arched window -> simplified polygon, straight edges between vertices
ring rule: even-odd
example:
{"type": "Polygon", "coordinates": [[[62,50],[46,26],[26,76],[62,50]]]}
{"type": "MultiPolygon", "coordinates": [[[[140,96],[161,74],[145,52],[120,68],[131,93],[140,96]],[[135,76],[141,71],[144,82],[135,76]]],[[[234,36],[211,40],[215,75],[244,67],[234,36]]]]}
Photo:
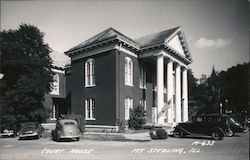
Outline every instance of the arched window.
{"type": "Polygon", "coordinates": [[[59,75],[57,74],[55,74],[53,78],[54,82],[52,83],[52,87],[51,94],[58,95],[59,95],[59,75]]]}
{"type": "Polygon", "coordinates": [[[131,59],[132,58],[126,57],[125,60],[125,85],[129,85],[132,86],[133,84],[133,63],[131,59]]]}
{"type": "Polygon", "coordinates": [[[92,59],[88,59],[85,63],[85,86],[88,87],[95,86],[95,77],[94,64],[94,60],[92,59]]]}

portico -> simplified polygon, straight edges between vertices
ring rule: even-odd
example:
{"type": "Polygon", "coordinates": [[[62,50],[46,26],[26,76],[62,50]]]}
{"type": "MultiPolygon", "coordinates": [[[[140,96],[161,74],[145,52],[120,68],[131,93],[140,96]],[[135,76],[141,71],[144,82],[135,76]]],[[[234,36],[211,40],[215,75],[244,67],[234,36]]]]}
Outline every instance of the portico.
{"type": "Polygon", "coordinates": [[[165,54],[161,53],[161,54],[157,55],[156,61],[157,65],[157,72],[156,70],[157,76],[156,75],[157,83],[157,109],[156,107],[157,113],[156,120],[158,120],[154,123],[165,125],[166,123],[171,124],[175,123],[188,121],[188,97],[187,74],[187,67],[184,63],[179,63],[169,58],[165,54]],[[168,98],[164,99],[164,87],[166,87],[167,93],[167,97],[168,98]],[[164,80],[168,83],[164,86],[164,80]],[[166,77],[166,80],[163,79],[166,77]]]}
{"type": "Polygon", "coordinates": [[[145,48],[143,53],[139,58],[149,58],[154,59],[153,63],[155,63],[156,67],[156,84],[157,88],[156,92],[156,105],[154,119],[153,123],[161,125],[175,125],[176,123],[188,121],[188,87],[187,72],[188,66],[191,62],[190,54],[183,34],[181,28],[163,41],[164,43],[154,46],[145,48]],[[166,95],[164,99],[164,94],[166,95]]]}

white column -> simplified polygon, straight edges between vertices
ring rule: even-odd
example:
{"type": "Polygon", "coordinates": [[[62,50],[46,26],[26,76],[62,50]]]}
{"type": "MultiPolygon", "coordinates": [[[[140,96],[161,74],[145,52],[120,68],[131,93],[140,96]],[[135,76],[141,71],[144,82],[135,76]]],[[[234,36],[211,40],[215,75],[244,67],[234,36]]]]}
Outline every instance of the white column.
{"type": "Polygon", "coordinates": [[[181,79],[180,70],[180,66],[178,63],[175,69],[175,77],[176,75],[175,79],[176,83],[175,82],[176,86],[175,101],[176,113],[175,111],[176,117],[175,115],[176,119],[176,123],[181,122],[181,79]]]}
{"type": "Polygon", "coordinates": [[[168,123],[173,123],[173,98],[172,100],[173,96],[173,63],[170,59],[167,65],[167,104],[169,108],[168,109],[168,123]]]}
{"type": "Polygon", "coordinates": [[[164,104],[164,59],[163,55],[159,55],[158,57],[157,55],[157,116],[158,124],[164,124],[164,116],[162,112],[162,111],[164,104]]]}
{"type": "Polygon", "coordinates": [[[188,90],[187,75],[187,70],[185,67],[182,72],[182,92],[183,108],[183,120],[184,122],[188,121],[188,90]]]}

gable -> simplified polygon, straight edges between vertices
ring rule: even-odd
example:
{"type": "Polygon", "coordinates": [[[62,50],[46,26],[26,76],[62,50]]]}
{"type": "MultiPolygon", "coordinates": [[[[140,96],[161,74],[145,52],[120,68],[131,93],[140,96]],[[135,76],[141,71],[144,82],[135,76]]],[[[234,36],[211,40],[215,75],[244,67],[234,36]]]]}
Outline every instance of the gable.
{"type": "Polygon", "coordinates": [[[167,44],[167,45],[176,51],[181,55],[185,57],[186,57],[185,54],[185,53],[183,49],[182,42],[181,44],[180,38],[178,34],[177,34],[173,37],[172,38],[167,44]]]}

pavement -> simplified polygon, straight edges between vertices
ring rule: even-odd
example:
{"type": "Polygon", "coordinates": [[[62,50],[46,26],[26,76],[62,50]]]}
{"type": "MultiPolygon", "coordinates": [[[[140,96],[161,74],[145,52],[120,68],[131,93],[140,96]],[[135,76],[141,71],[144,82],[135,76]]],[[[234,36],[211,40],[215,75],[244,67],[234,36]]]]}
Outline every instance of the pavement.
{"type": "Polygon", "coordinates": [[[47,137],[47,138],[28,140],[18,140],[18,138],[0,138],[0,160],[79,160],[142,160],[146,159],[167,160],[235,160],[249,160],[249,132],[245,133],[239,133],[232,137],[226,137],[220,141],[215,141],[210,138],[205,138],[201,137],[197,138],[192,137],[180,138],[175,138],[171,136],[163,140],[138,141],[139,135],[143,136],[144,138],[148,136],[146,132],[142,132],[138,133],[133,133],[119,134],[117,135],[132,136],[125,139],[128,140],[108,140],[80,139],[80,141],[68,141],[56,142],[47,137]]]}
{"type": "MultiPolygon", "coordinates": [[[[109,140],[118,141],[150,141],[151,139],[148,130],[143,131],[138,133],[135,132],[131,133],[126,132],[122,133],[118,133],[102,132],[85,132],[81,135],[81,139],[94,140],[111,141],[109,140]]],[[[51,138],[51,130],[45,129],[43,134],[43,138],[51,138]]]]}
{"type": "MultiPolygon", "coordinates": [[[[136,131],[128,130],[124,132],[120,133],[102,132],[94,132],[88,131],[84,132],[81,136],[81,139],[96,140],[100,140],[107,141],[111,140],[122,141],[142,141],[140,142],[146,141],[150,141],[151,139],[149,134],[150,130],[149,129],[147,130],[142,130],[136,131]]],[[[52,131],[55,127],[55,124],[51,123],[49,124],[42,124],[45,129],[44,131],[43,138],[51,138],[51,129],[52,131]]],[[[166,127],[165,130],[167,131],[168,135],[172,135],[173,128],[170,127],[166,127]]]]}

